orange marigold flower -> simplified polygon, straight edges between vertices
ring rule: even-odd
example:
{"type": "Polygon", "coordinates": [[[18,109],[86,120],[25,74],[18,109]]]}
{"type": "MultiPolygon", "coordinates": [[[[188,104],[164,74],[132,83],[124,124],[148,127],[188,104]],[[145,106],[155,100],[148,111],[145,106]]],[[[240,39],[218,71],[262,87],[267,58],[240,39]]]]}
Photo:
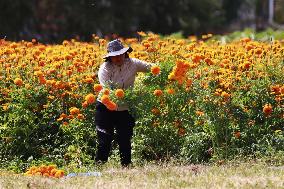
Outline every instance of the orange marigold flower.
{"type": "Polygon", "coordinates": [[[117,98],[121,98],[120,99],[124,97],[125,94],[124,93],[123,89],[118,89],[115,91],[115,95],[117,98]]]}
{"type": "Polygon", "coordinates": [[[274,98],[276,102],[280,103],[282,99],[281,96],[277,96],[274,98]]]}
{"type": "Polygon", "coordinates": [[[72,70],[67,70],[66,73],[68,76],[72,75],[73,71],[72,73],[72,70]]]}
{"type": "Polygon", "coordinates": [[[178,131],[178,135],[180,136],[184,136],[186,132],[185,129],[181,128],[179,128],[178,131]]]}
{"type": "Polygon", "coordinates": [[[109,95],[110,94],[110,90],[108,89],[104,89],[103,94],[105,95],[109,95]]]}
{"type": "Polygon", "coordinates": [[[273,94],[280,94],[281,93],[281,89],[280,85],[274,85],[276,86],[271,86],[272,95],[273,94]]]}
{"type": "Polygon", "coordinates": [[[88,106],[88,102],[86,101],[85,100],[82,104],[82,107],[85,108],[88,106]]]}
{"type": "Polygon", "coordinates": [[[67,118],[71,120],[74,119],[74,115],[68,115],[67,118]]]}
{"type": "Polygon", "coordinates": [[[208,65],[212,65],[213,63],[213,61],[209,58],[205,58],[204,60],[207,64],[208,65]]]}
{"type": "Polygon", "coordinates": [[[6,111],[8,110],[8,106],[6,105],[2,105],[3,110],[6,111]]]}
{"type": "Polygon", "coordinates": [[[62,117],[64,119],[68,117],[65,113],[63,113],[59,116],[62,117]]]}
{"type": "Polygon", "coordinates": [[[143,46],[147,48],[148,48],[152,45],[151,44],[146,42],[142,44],[144,45],[143,46]]]}
{"type": "Polygon", "coordinates": [[[49,168],[46,168],[50,171],[49,172],[51,172],[51,170],[55,169],[57,166],[55,164],[52,164],[47,166],[49,168]]]}
{"type": "Polygon", "coordinates": [[[272,105],[270,104],[265,104],[263,108],[263,113],[267,116],[271,114],[272,112],[272,105]]]}
{"type": "Polygon", "coordinates": [[[42,61],[38,62],[38,65],[43,67],[45,65],[45,61],[42,61]]]}
{"type": "Polygon", "coordinates": [[[57,71],[54,69],[50,69],[46,71],[47,76],[48,75],[53,74],[57,71]]]}
{"type": "Polygon", "coordinates": [[[240,40],[243,42],[248,42],[252,40],[249,38],[244,38],[240,40]]]}
{"type": "Polygon", "coordinates": [[[101,84],[95,84],[93,88],[95,92],[100,92],[103,88],[101,84]]]}
{"type": "Polygon", "coordinates": [[[280,90],[280,93],[283,94],[284,94],[284,85],[283,85],[280,90]]]}
{"type": "Polygon", "coordinates": [[[28,47],[32,47],[33,45],[33,43],[31,42],[29,42],[25,45],[28,47]]]}
{"type": "Polygon", "coordinates": [[[42,84],[46,84],[46,80],[44,76],[40,76],[39,78],[38,76],[39,83],[42,84]]]}
{"type": "Polygon", "coordinates": [[[78,108],[74,107],[73,106],[70,110],[70,114],[73,115],[81,113],[80,112],[80,110],[78,108]]]}
{"type": "Polygon", "coordinates": [[[158,89],[154,91],[154,95],[157,96],[162,96],[163,95],[163,91],[158,89]]]}
{"type": "Polygon", "coordinates": [[[248,51],[254,48],[254,46],[250,44],[247,44],[245,47],[247,51],[248,51]]]}
{"type": "Polygon", "coordinates": [[[174,94],[175,92],[175,90],[170,88],[171,89],[167,89],[167,93],[170,94],[174,94]]]}
{"type": "Polygon", "coordinates": [[[243,68],[246,70],[247,70],[251,67],[251,63],[248,61],[247,61],[243,64],[243,68]]]}
{"type": "Polygon", "coordinates": [[[64,40],[62,44],[65,46],[67,46],[69,43],[69,41],[65,40],[64,40]]]}
{"type": "Polygon", "coordinates": [[[104,39],[99,39],[99,43],[100,45],[104,45],[107,41],[104,39]]]}
{"type": "Polygon", "coordinates": [[[18,86],[22,86],[23,84],[23,83],[22,79],[18,78],[17,77],[14,81],[14,85],[15,84],[18,86]]]}
{"type": "Polygon", "coordinates": [[[41,173],[45,173],[47,170],[47,166],[45,165],[40,165],[39,168],[39,170],[41,173]]]}
{"type": "Polygon", "coordinates": [[[154,121],[152,124],[153,127],[158,127],[160,124],[160,122],[158,122],[154,121]]]}
{"type": "Polygon", "coordinates": [[[200,111],[196,111],[195,113],[197,114],[195,115],[202,116],[204,115],[204,112],[200,111]]]}
{"type": "Polygon", "coordinates": [[[157,108],[153,108],[151,111],[152,113],[156,115],[160,114],[160,110],[157,108]]]}
{"type": "Polygon", "coordinates": [[[89,83],[93,83],[95,81],[91,78],[86,78],[84,81],[84,82],[89,83]]]}
{"type": "Polygon", "coordinates": [[[238,138],[236,139],[240,138],[241,134],[240,131],[236,131],[234,134],[235,138],[238,138]]]}
{"type": "Polygon", "coordinates": [[[117,104],[112,101],[109,101],[106,105],[106,106],[109,110],[114,111],[117,109],[117,104]]]}
{"type": "Polygon", "coordinates": [[[230,94],[224,91],[221,93],[221,95],[224,99],[228,99],[230,96],[230,94]]]}
{"type": "Polygon", "coordinates": [[[199,63],[201,59],[202,61],[203,57],[203,56],[199,54],[195,54],[192,59],[193,62],[195,63],[199,63]]]}
{"type": "Polygon", "coordinates": [[[177,79],[178,84],[181,85],[183,84],[184,80],[184,79],[185,78],[181,77],[177,79]]]}
{"type": "Polygon", "coordinates": [[[168,76],[169,81],[170,80],[174,80],[176,77],[174,73],[172,71],[168,76]]]}
{"type": "Polygon", "coordinates": [[[188,79],[186,82],[186,87],[191,87],[191,86],[193,82],[193,80],[192,79],[188,79]]]}
{"type": "Polygon", "coordinates": [[[16,48],[17,47],[17,43],[13,42],[10,46],[10,48],[16,48]]]}
{"type": "Polygon", "coordinates": [[[141,31],[140,31],[138,32],[137,33],[137,34],[143,37],[147,35],[145,32],[141,31]]]}
{"type": "Polygon", "coordinates": [[[101,98],[101,102],[104,104],[108,104],[110,101],[110,99],[108,95],[103,95],[101,98]]]}
{"type": "Polygon", "coordinates": [[[93,104],[96,100],[96,99],[95,95],[94,95],[90,93],[91,94],[88,94],[85,98],[86,102],[89,104],[93,104]]]}
{"type": "Polygon", "coordinates": [[[255,48],[255,52],[258,56],[259,55],[262,53],[262,49],[261,48],[257,48],[256,50],[255,48]]]}
{"type": "Polygon", "coordinates": [[[38,171],[38,167],[34,166],[31,167],[27,170],[29,171],[33,174],[37,172],[38,171]]]}
{"type": "Polygon", "coordinates": [[[57,170],[58,169],[55,168],[51,169],[50,174],[52,176],[54,176],[56,174],[57,170]]]}
{"type": "Polygon", "coordinates": [[[173,122],[173,126],[176,128],[180,128],[180,127],[182,123],[180,120],[176,120],[173,122]]]}
{"type": "Polygon", "coordinates": [[[157,75],[160,74],[160,67],[158,66],[152,66],[151,68],[151,72],[153,75],[157,75]]]}
{"type": "Polygon", "coordinates": [[[29,84],[25,84],[25,88],[28,89],[32,88],[31,87],[31,85],[29,84]]]}
{"type": "Polygon", "coordinates": [[[34,75],[39,77],[44,76],[43,72],[41,71],[36,71],[35,70],[34,75]]]}
{"type": "Polygon", "coordinates": [[[79,119],[84,119],[84,115],[82,114],[78,114],[77,117],[79,119]]]}
{"type": "Polygon", "coordinates": [[[57,121],[61,121],[66,118],[69,117],[64,113],[62,113],[58,119],[57,120],[57,121]]]}
{"type": "Polygon", "coordinates": [[[57,170],[57,171],[54,176],[56,178],[60,178],[64,176],[64,171],[62,170],[57,170]]]}

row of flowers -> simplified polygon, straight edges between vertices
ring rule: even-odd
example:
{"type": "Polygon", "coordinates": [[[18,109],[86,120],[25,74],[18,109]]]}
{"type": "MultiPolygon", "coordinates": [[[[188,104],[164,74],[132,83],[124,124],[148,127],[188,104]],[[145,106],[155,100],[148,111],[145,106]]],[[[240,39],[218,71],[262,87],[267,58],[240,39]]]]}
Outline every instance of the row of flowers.
{"type": "Polygon", "coordinates": [[[120,39],[126,44],[131,46],[134,50],[129,56],[154,63],[150,73],[139,74],[134,87],[128,90],[105,88],[99,84],[97,76],[98,67],[103,61],[107,40],[94,36],[93,43],[86,43],[73,40],[67,41],[57,45],[45,45],[34,40],[30,42],[13,42],[2,40],[0,46],[0,91],[1,119],[5,128],[1,138],[7,138],[15,144],[15,149],[20,132],[24,137],[35,135],[30,125],[37,129],[40,124],[53,128],[63,129],[66,135],[73,135],[68,140],[72,144],[75,139],[81,140],[83,131],[88,132],[93,122],[96,100],[99,99],[109,110],[115,110],[122,104],[126,102],[130,105],[130,109],[137,119],[137,123],[148,127],[142,127],[148,135],[162,127],[161,133],[171,130],[167,127],[173,127],[180,138],[187,137],[187,133],[204,132],[209,135],[210,140],[215,141],[214,146],[223,147],[225,142],[235,144],[231,137],[240,141],[241,145],[250,144],[252,138],[256,138],[262,134],[270,134],[276,130],[282,130],[284,115],[283,98],[284,94],[283,71],[284,42],[275,40],[267,42],[254,41],[249,38],[245,38],[227,43],[214,40],[210,34],[204,37],[205,41],[191,37],[183,39],[177,39],[170,37],[162,37],[155,34],[139,32],[140,38],[120,39]],[[14,112],[20,113],[25,112],[30,119],[29,125],[19,120],[15,123],[14,112]],[[22,128],[26,125],[28,134],[22,134],[22,128]],[[13,131],[14,127],[21,130],[17,133],[13,131]],[[73,136],[77,131],[78,136],[73,136]],[[28,109],[27,113],[22,109],[28,109]],[[260,129],[266,128],[265,132],[260,129]]]}

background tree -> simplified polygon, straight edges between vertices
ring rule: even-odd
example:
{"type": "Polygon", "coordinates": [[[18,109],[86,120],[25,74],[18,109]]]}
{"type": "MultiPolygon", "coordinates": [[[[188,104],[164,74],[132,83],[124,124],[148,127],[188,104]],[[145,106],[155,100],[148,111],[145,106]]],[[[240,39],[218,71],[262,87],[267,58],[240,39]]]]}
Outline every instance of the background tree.
{"type": "Polygon", "coordinates": [[[256,22],[257,28],[262,28],[266,18],[265,13],[267,0],[237,0],[233,1],[227,0],[196,0],[192,1],[184,0],[178,0],[174,1],[170,0],[143,0],[122,0],[118,1],[114,0],[38,0],[14,0],[13,2],[6,0],[0,1],[0,20],[1,24],[0,31],[0,37],[12,40],[28,40],[35,38],[43,42],[62,42],[64,39],[77,38],[88,41],[93,33],[102,37],[106,35],[110,35],[114,33],[127,37],[134,35],[136,31],[151,31],[162,34],[170,34],[174,32],[181,32],[184,36],[195,34],[199,35],[210,32],[215,33],[222,33],[230,30],[230,23],[238,21],[240,8],[242,5],[256,7],[256,13],[257,17],[256,22]]]}

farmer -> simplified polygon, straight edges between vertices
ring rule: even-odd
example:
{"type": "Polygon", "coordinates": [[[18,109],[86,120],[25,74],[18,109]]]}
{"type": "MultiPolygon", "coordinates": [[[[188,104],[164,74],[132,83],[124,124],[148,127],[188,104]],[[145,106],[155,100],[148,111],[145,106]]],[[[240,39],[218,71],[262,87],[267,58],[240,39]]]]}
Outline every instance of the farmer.
{"type": "MultiPolygon", "coordinates": [[[[116,135],[119,148],[120,158],[122,166],[128,166],[131,162],[131,140],[133,133],[133,128],[136,122],[129,112],[127,105],[118,105],[115,111],[109,110],[101,101],[98,97],[96,104],[96,110],[95,119],[98,141],[98,148],[95,160],[99,163],[105,163],[108,159],[114,134],[114,130],[116,130],[116,135]]],[[[134,85],[135,76],[137,72],[148,72],[151,68],[151,64],[134,58],[129,58],[128,52],[129,54],[134,50],[130,47],[124,47],[119,39],[110,41],[107,46],[107,53],[104,57],[105,61],[99,68],[98,76],[100,84],[105,88],[116,89],[126,89],[134,85]]]]}

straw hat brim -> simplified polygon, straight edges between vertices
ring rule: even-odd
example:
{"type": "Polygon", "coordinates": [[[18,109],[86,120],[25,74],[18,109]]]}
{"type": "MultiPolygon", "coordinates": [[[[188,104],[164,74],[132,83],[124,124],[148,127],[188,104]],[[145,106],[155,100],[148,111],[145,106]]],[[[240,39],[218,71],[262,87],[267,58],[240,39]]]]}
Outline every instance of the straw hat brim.
{"type": "Polygon", "coordinates": [[[123,54],[127,52],[129,52],[129,53],[133,51],[134,50],[130,47],[126,47],[118,51],[111,52],[105,55],[103,58],[106,58],[116,56],[123,54]]]}

